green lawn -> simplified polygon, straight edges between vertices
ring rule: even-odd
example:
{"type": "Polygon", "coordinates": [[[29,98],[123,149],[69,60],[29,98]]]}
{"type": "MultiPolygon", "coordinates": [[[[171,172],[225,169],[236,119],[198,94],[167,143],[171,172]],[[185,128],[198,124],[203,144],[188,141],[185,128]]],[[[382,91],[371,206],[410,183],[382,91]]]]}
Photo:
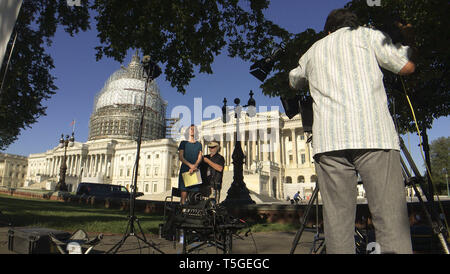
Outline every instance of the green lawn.
{"type": "MultiPolygon", "coordinates": [[[[0,211],[11,219],[13,226],[18,227],[40,227],[51,228],[71,232],[82,229],[88,232],[115,233],[124,233],[127,227],[129,211],[125,211],[102,208],[97,208],[86,205],[65,203],[60,201],[55,201],[35,199],[19,198],[0,194],[0,211]]],[[[138,213],[137,215],[144,233],[158,234],[158,225],[164,221],[162,216],[138,213]]],[[[0,215],[0,223],[3,224],[7,222],[6,218],[0,215]]]]}
{"type": "MultiPolygon", "coordinates": [[[[125,233],[128,222],[129,211],[126,211],[93,207],[88,205],[67,203],[60,201],[43,200],[39,199],[19,198],[0,194],[0,211],[11,219],[13,226],[18,227],[40,227],[51,228],[71,232],[82,229],[87,232],[108,233],[125,233]]],[[[163,222],[163,216],[136,213],[144,233],[158,234],[158,225],[163,222]]],[[[254,224],[250,227],[253,232],[286,231],[296,231],[298,227],[291,224],[266,223],[254,224]]],[[[7,224],[7,219],[0,215],[0,224],[7,224]]]]}

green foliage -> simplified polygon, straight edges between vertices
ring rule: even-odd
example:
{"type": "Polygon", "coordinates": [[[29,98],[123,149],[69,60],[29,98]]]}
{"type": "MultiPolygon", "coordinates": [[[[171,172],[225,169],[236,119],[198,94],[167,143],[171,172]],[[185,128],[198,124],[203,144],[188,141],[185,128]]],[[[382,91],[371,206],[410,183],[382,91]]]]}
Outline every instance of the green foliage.
{"type": "Polygon", "coordinates": [[[146,54],[150,55],[156,62],[160,62],[166,65],[165,70],[166,80],[181,93],[186,93],[185,88],[194,76],[194,67],[198,67],[200,73],[212,73],[211,65],[217,55],[227,46],[228,54],[232,57],[238,56],[245,60],[249,60],[257,56],[267,54],[272,46],[273,40],[278,37],[286,37],[289,33],[265,19],[262,11],[268,7],[269,0],[252,0],[248,1],[228,0],[213,1],[209,0],[192,0],[188,1],[178,0],[155,0],[151,1],[143,0],[128,1],[116,0],[96,0],[92,7],[98,14],[96,18],[100,41],[102,45],[97,47],[97,60],[105,55],[122,62],[129,48],[140,49],[146,54]]]}
{"type": "MultiPolygon", "coordinates": [[[[415,36],[415,45],[418,54],[414,61],[416,65],[416,72],[404,78],[406,89],[412,103],[420,129],[431,128],[433,120],[439,117],[449,115],[449,106],[450,96],[449,79],[450,53],[447,48],[450,43],[450,35],[448,31],[450,6],[448,1],[434,0],[425,1],[399,0],[381,1],[382,7],[368,7],[365,0],[355,0],[347,5],[358,15],[362,24],[370,24],[381,30],[393,29],[392,24],[395,20],[413,25],[415,36]]],[[[390,108],[394,110],[393,101],[395,105],[395,117],[398,121],[399,130],[403,133],[407,131],[412,132],[416,130],[409,105],[406,99],[402,84],[398,77],[389,72],[384,72],[385,77],[384,81],[387,90],[392,100],[390,108]]]]}
{"type": "MultiPolygon", "coordinates": [[[[263,93],[269,96],[278,96],[282,95],[289,96],[294,94],[293,90],[289,88],[289,71],[298,66],[298,61],[300,58],[315,42],[324,37],[323,32],[316,33],[313,29],[308,29],[305,31],[295,35],[291,35],[291,39],[286,42],[285,53],[280,58],[279,62],[275,64],[274,69],[276,72],[273,76],[265,81],[261,86],[263,93]]],[[[298,92],[301,95],[306,95],[308,88],[298,92]]]]}
{"type": "MultiPolygon", "coordinates": [[[[13,32],[12,37],[17,33],[17,39],[0,96],[0,150],[4,149],[16,140],[21,130],[36,122],[38,117],[45,115],[46,108],[41,104],[53,94],[57,88],[54,84],[55,77],[50,74],[50,70],[54,68],[53,59],[45,52],[44,45],[51,46],[51,39],[54,35],[59,24],[71,35],[81,30],[86,30],[89,26],[88,22],[89,16],[87,8],[73,7],[68,7],[66,1],[50,1],[24,0],[13,32]]],[[[6,56],[0,70],[1,80],[5,72],[7,60],[14,39],[12,38],[9,43],[6,56]]],[[[81,2],[86,5],[87,0],[81,2]]]]}
{"type": "MultiPolygon", "coordinates": [[[[226,49],[229,56],[253,62],[270,53],[277,43],[283,41],[286,45],[286,53],[275,65],[274,75],[262,84],[263,94],[270,96],[278,96],[282,94],[293,94],[288,85],[288,72],[297,66],[298,59],[310,46],[325,35],[310,29],[298,34],[292,34],[265,18],[263,12],[269,5],[270,0],[128,0],[94,0],[90,6],[87,0],[81,0],[81,7],[69,7],[65,1],[50,1],[24,0],[13,34],[18,33],[17,40],[0,99],[0,149],[4,149],[16,139],[21,130],[36,122],[37,118],[46,114],[42,102],[54,94],[57,89],[50,71],[54,67],[52,58],[44,51],[43,44],[50,46],[57,27],[61,25],[71,35],[89,28],[89,11],[94,10],[100,44],[97,48],[97,60],[105,56],[112,57],[121,63],[129,49],[141,49],[143,53],[151,56],[154,61],[165,65],[166,80],[181,93],[186,93],[186,87],[194,76],[196,68],[202,73],[213,73],[211,66],[216,56],[226,49]]],[[[414,25],[418,55],[416,73],[405,78],[406,85],[421,129],[430,128],[434,119],[449,114],[449,52],[449,6],[447,1],[435,0],[424,1],[404,0],[384,0],[381,7],[369,7],[366,0],[354,0],[346,5],[360,17],[362,24],[371,24],[381,29],[388,27],[394,17],[414,25]]],[[[389,72],[385,72],[385,86],[392,99],[391,104],[401,132],[415,130],[411,113],[398,77],[389,72]]],[[[3,75],[7,58],[5,58],[0,74],[3,75]]],[[[306,95],[306,89],[299,93],[306,95]]]]}
{"type": "MultiPolygon", "coordinates": [[[[358,15],[361,25],[370,25],[384,31],[390,31],[391,36],[395,36],[395,28],[392,26],[395,20],[413,25],[415,34],[415,42],[419,57],[415,60],[416,66],[416,72],[410,76],[404,77],[404,82],[418,121],[419,129],[431,128],[433,119],[449,115],[450,96],[448,75],[450,62],[450,53],[447,48],[450,43],[448,27],[450,23],[449,10],[450,6],[447,1],[434,0],[426,1],[402,0],[390,0],[381,1],[382,7],[368,6],[366,0],[356,0],[349,2],[346,6],[358,15]]],[[[282,94],[291,94],[295,93],[288,87],[288,72],[296,67],[299,59],[314,42],[324,37],[324,33],[317,33],[309,29],[299,34],[291,35],[287,47],[286,53],[274,67],[275,73],[262,84],[263,93],[270,96],[278,96],[282,94]]],[[[399,77],[388,71],[384,71],[384,83],[390,99],[391,110],[401,133],[412,132],[416,130],[411,110],[407,101],[403,87],[399,77]]],[[[307,95],[308,89],[299,91],[299,95],[307,95]]]]}
{"type": "Polygon", "coordinates": [[[443,194],[447,194],[447,183],[446,173],[448,177],[448,172],[450,172],[449,168],[450,168],[449,162],[450,158],[450,137],[441,137],[431,142],[430,147],[431,168],[432,174],[433,183],[438,189],[437,191],[443,194]]]}

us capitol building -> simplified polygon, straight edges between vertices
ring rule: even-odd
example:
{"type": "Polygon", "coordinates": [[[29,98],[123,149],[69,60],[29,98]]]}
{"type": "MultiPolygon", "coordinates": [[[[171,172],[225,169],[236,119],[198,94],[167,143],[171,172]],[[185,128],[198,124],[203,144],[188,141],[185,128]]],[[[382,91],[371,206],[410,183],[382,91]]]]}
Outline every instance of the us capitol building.
{"type": "MultiPolygon", "coordinates": [[[[67,162],[66,181],[70,191],[75,191],[80,182],[106,183],[125,186],[129,189],[132,183],[137,145],[137,139],[144,95],[145,80],[140,59],[136,53],[127,67],[122,67],[111,75],[100,92],[95,97],[93,112],[90,118],[88,142],[83,143],[77,142],[67,148],[67,162]]],[[[257,203],[270,201],[285,200],[287,196],[292,197],[298,191],[306,198],[312,193],[317,179],[312,158],[310,144],[306,144],[306,137],[303,131],[301,117],[298,115],[291,119],[277,110],[257,113],[254,117],[245,116],[239,123],[241,143],[246,159],[244,166],[244,180],[254,199],[257,203]],[[259,196],[267,199],[256,200],[259,196]]],[[[164,199],[173,187],[178,187],[178,175],[180,163],[177,148],[181,140],[167,135],[168,123],[166,116],[167,102],[162,98],[157,84],[153,81],[149,85],[144,122],[137,187],[137,191],[145,193],[143,197],[151,199],[164,199]]],[[[227,191],[233,180],[233,167],[231,155],[236,141],[236,119],[224,124],[220,118],[204,121],[198,127],[200,140],[206,155],[208,141],[213,138],[221,144],[221,153],[226,160],[221,197],[225,199],[227,191]]],[[[60,167],[64,156],[64,148],[55,147],[45,152],[29,155],[24,187],[53,189],[59,178],[60,167]]]]}

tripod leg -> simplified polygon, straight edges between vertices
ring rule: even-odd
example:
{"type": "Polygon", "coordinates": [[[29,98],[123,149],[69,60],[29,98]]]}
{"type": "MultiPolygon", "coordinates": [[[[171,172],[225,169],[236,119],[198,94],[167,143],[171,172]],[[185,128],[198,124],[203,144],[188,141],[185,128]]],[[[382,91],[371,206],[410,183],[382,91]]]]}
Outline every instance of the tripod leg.
{"type": "Polygon", "coordinates": [[[224,246],[224,254],[231,254],[232,252],[232,231],[228,229],[225,232],[224,243],[223,248],[224,246]]]}
{"type": "MultiPolygon", "coordinates": [[[[141,240],[145,243],[150,247],[151,247],[157,251],[161,254],[164,254],[164,252],[159,249],[153,244],[148,242],[146,238],[142,228],[140,224],[139,219],[136,218],[136,222],[138,225],[138,227],[142,235],[142,239],[141,240]]],[[[135,236],[138,238],[140,237],[135,236]]]]}
{"type": "MultiPolygon", "coordinates": [[[[422,198],[422,196],[417,188],[415,180],[411,180],[410,184],[411,184],[422,208],[425,213],[426,218],[431,227],[433,234],[437,236],[442,246],[443,251],[447,254],[450,254],[447,242],[445,239],[443,232],[449,233],[445,229],[434,207],[429,205],[434,202],[432,197],[429,193],[425,191],[424,183],[416,166],[404,144],[403,139],[400,138],[400,146],[408,162],[417,178],[417,182],[424,193],[428,201],[429,209],[426,205],[422,198]],[[432,220],[434,216],[435,221],[432,220]]],[[[405,163],[400,156],[400,161],[403,168],[403,175],[407,176],[407,180],[412,178],[410,173],[407,168],[405,163]]]]}
{"type": "Polygon", "coordinates": [[[317,183],[316,186],[313,192],[310,200],[305,211],[303,216],[302,217],[302,221],[301,221],[299,230],[297,232],[293,242],[292,245],[291,249],[290,254],[294,254],[296,248],[303,232],[308,218],[309,212],[314,203],[315,199],[317,199],[317,197],[319,189],[317,183]]]}
{"type": "Polygon", "coordinates": [[[118,249],[124,244],[126,240],[129,236],[129,230],[131,226],[130,221],[129,221],[127,225],[125,233],[121,240],[122,241],[120,241],[114,245],[111,249],[106,252],[106,254],[112,253],[113,254],[117,253],[118,249]]]}
{"type": "MultiPolygon", "coordinates": [[[[433,197],[429,193],[425,191],[424,183],[420,174],[413,160],[405,146],[402,138],[400,136],[400,145],[403,152],[407,160],[416,176],[418,182],[428,201],[429,209],[426,205],[422,198],[421,194],[417,188],[414,179],[410,182],[425,214],[427,220],[432,228],[433,234],[437,236],[442,246],[443,250],[446,254],[450,254],[447,242],[444,237],[443,232],[449,233],[445,229],[434,207],[430,205],[434,202],[433,197]],[[434,216],[435,221],[432,220],[434,216]]],[[[404,175],[406,175],[407,179],[412,178],[410,173],[407,168],[405,163],[400,156],[401,164],[403,168],[404,175]]]]}

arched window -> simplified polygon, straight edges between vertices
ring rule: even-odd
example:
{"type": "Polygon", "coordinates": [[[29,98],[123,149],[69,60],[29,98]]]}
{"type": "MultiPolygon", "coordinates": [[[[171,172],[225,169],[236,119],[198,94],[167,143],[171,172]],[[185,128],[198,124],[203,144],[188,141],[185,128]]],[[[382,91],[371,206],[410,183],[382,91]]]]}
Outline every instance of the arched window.
{"type": "Polygon", "coordinates": [[[292,184],[292,179],[289,175],[287,178],[286,176],[286,184],[292,184]]]}
{"type": "Polygon", "coordinates": [[[317,183],[318,179],[316,175],[312,175],[310,179],[311,181],[312,182],[317,183]]]}
{"type": "Polygon", "coordinates": [[[298,176],[297,181],[297,183],[305,183],[305,177],[303,176],[298,176]]]}

